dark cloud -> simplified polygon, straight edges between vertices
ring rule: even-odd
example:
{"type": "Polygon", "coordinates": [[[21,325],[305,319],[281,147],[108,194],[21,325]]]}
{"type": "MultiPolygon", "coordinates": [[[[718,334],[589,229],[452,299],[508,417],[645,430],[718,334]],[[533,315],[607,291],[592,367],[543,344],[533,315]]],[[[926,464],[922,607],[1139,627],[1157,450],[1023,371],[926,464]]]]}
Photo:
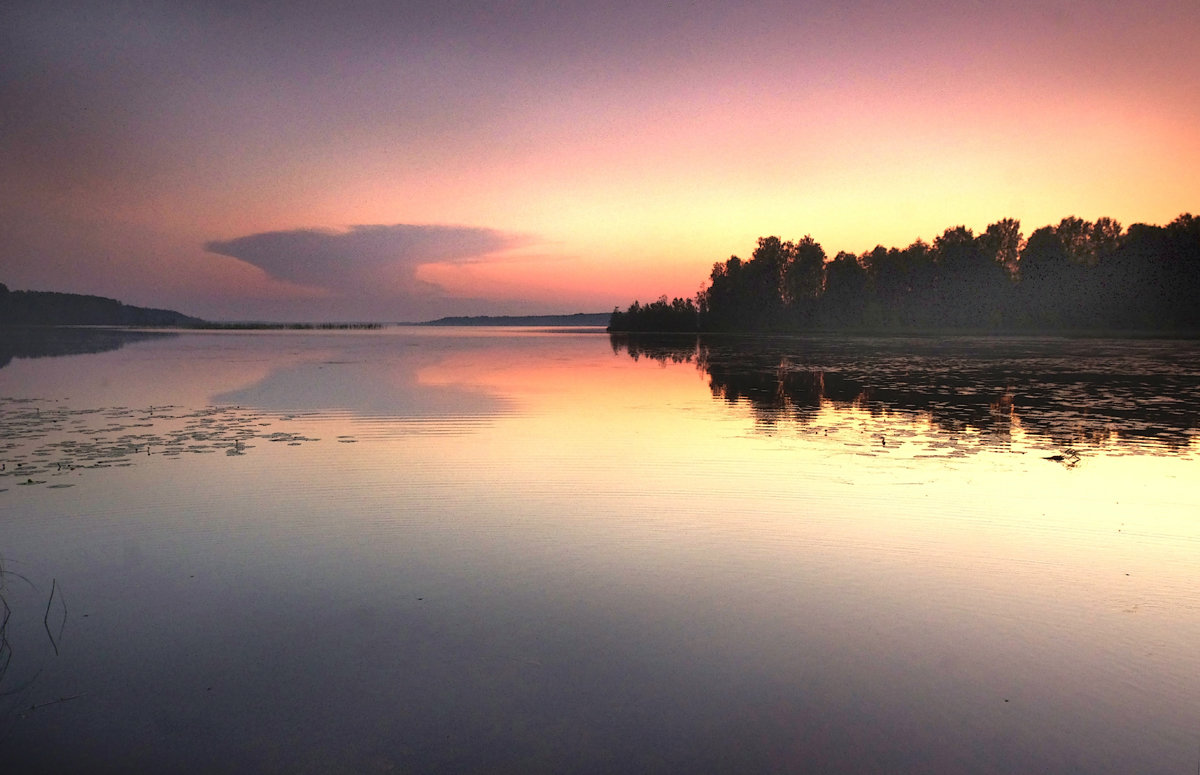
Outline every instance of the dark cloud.
{"type": "Polygon", "coordinates": [[[302,229],[259,233],[224,241],[210,241],[204,245],[205,250],[244,261],[260,268],[273,278],[302,285],[346,293],[373,295],[417,290],[416,270],[421,264],[476,261],[492,253],[529,243],[528,237],[485,228],[456,226],[395,224],[391,225],[354,225],[343,231],[323,229],[302,229]]]}

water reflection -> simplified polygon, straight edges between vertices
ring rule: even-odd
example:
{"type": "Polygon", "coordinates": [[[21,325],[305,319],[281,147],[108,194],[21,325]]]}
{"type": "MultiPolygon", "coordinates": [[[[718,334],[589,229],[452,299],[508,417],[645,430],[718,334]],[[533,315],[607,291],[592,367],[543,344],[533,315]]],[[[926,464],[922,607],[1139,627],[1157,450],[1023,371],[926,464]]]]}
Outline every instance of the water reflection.
{"type": "Polygon", "coordinates": [[[1137,446],[1141,451],[1187,452],[1200,429],[1200,343],[1188,341],[1086,340],[1015,338],[705,338],[690,337],[652,338],[612,335],[612,350],[665,363],[692,363],[707,375],[713,397],[734,404],[749,404],[761,429],[770,430],[782,423],[812,424],[824,408],[863,410],[876,419],[894,415],[927,420],[946,434],[975,433],[992,446],[1006,446],[1017,429],[1063,451],[1054,458],[1070,465],[1079,445],[1137,446]]]}
{"type": "MultiPolygon", "coordinates": [[[[15,487],[72,488],[83,473],[94,469],[131,467],[159,455],[176,458],[211,453],[242,457],[267,441],[291,447],[322,440],[353,444],[361,436],[470,433],[511,409],[511,402],[492,388],[476,382],[477,375],[498,369],[497,360],[511,362],[521,348],[490,338],[452,339],[422,335],[329,334],[276,336],[271,332],[255,335],[193,334],[162,347],[140,347],[66,371],[73,376],[69,389],[88,403],[41,392],[29,373],[10,374],[26,395],[3,397],[5,383],[0,381],[0,493],[15,487]],[[95,394],[112,393],[126,400],[149,385],[151,403],[96,404],[95,394]]],[[[81,329],[46,329],[20,346],[25,354],[73,355],[118,349],[127,343],[153,341],[172,334],[81,329]]],[[[44,381],[59,390],[68,387],[51,372],[44,381]]]]}
{"type": "Polygon", "coordinates": [[[130,343],[173,337],[178,334],[166,332],[132,331],[119,329],[44,327],[0,327],[0,368],[7,366],[16,358],[39,358],[104,352],[118,349],[130,343]]]}
{"type": "Polygon", "coordinates": [[[487,418],[501,413],[507,406],[501,397],[465,386],[453,385],[432,386],[421,383],[420,370],[425,360],[410,355],[381,361],[319,360],[287,365],[275,369],[254,384],[215,394],[213,401],[220,404],[247,405],[278,413],[322,414],[338,411],[364,417],[422,420],[441,418],[487,418]]]}
{"type": "MultiPolygon", "coordinates": [[[[0,429],[31,433],[19,461],[0,447],[0,458],[55,470],[0,483],[0,557],[39,586],[10,586],[12,662],[0,694],[44,669],[24,694],[0,697],[0,750],[11,771],[220,772],[235,760],[248,772],[583,772],[1182,772],[1195,767],[1200,625],[1194,582],[1199,535],[1195,456],[1098,455],[1069,473],[1035,455],[978,453],[954,461],[917,459],[955,435],[978,438],[984,421],[1024,452],[1032,386],[1073,384],[1034,358],[1003,350],[1015,370],[990,379],[1000,348],[981,340],[974,354],[929,343],[827,341],[618,343],[615,357],[605,337],[391,331],[356,333],[191,334],[95,356],[22,362],[0,373],[0,409],[0,429]],[[469,413],[511,407],[456,433],[407,432],[411,425],[452,428],[455,403],[469,413]],[[58,476],[57,460],[107,452],[96,472],[58,476]],[[917,376],[941,375],[932,391],[917,376]]],[[[1133,357],[1119,342],[1103,358],[1133,357]]],[[[1072,355],[1077,372],[1096,365],[1072,355]]],[[[1043,361],[1065,358],[1046,346],[1043,361]]]]}

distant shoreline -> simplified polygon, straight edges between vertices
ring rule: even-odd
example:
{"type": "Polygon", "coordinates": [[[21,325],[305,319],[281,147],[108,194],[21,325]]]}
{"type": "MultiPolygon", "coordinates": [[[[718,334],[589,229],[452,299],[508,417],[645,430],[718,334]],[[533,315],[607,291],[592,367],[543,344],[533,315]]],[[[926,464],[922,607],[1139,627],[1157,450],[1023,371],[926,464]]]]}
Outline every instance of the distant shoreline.
{"type": "Polygon", "coordinates": [[[451,316],[407,325],[432,326],[607,326],[611,313],[577,313],[561,315],[497,316],[451,316]]]}
{"type": "Polygon", "coordinates": [[[371,330],[397,326],[432,327],[529,327],[552,326],[603,327],[607,325],[611,313],[574,313],[562,315],[499,316],[450,316],[427,321],[405,322],[311,323],[241,322],[206,322],[181,327],[196,330],[371,330]]]}
{"type": "Polygon", "coordinates": [[[552,315],[450,316],[427,321],[351,322],[275,322],[248,320],[209,321],[172,310],[139,307],[106,297],[51,291],[13,291],[0,282],[0,330],[31,326],[40,327],[89,326],[139,328],[170,328],[182,330],[372,330],[392,326],[549,326],[604,327],[609,323],[610,313],[577,313],[552,315]]]}
{"type": "Polygon", "coordinates": [[[379,329],[391,324],[375,323],[282,323],[260,322],[218,322],[206,321],[198,324],[179,326],[184,330],[228,330],[232,331],[253,330],[372,330],[379,329]]]}

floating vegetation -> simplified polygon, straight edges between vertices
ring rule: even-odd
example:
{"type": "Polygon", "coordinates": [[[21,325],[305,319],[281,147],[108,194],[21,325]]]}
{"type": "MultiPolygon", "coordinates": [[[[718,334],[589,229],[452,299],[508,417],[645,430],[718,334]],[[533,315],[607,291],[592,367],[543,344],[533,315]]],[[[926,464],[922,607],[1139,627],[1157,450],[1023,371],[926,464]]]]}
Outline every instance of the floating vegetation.
{"type": "Polygon", "coordinates": [[[610,339],[614,353],[626,352],[635,361],[646,357],[662,363],[693,362],[706,379],[714,401],[750,408],[757,433],[774,434],[789,424],[802,432],[824,422],[830,411],[866,413],[890,442],[874,450],[891,449],[890,435],[910,423],[927,424],[930,449],[954,456],[985,450],[1009,451],[1022,446],[1044,451],[1044,458],[1071,468],[1093,453],[1194,455],[1200,434],[1200,362],[1194,341],[1032,338],[912,337],[840,337],[668,338],[615,336],[610,339]]]}
{"type": "MultiPolygon", "coordinates": [[[[143,408],[117,407],[73,409],[30,400],[0,398],[0,485],[7,476],[21,486],[47,485],[50,477],[77,475],[86,470],[130,467],[147,458],[155,456],[175,459],[188,455],[214,454],[223,451],[227,457],[241,457],[256,446],[252,441],[267,441],[295,447],[321,440],[301,433],[274,430],[281,417],[238,406],[212,406],[191,410],[172,405],[143,408]]],[[[48,484],[47,489],[60,489],[75,486],[69,483],[48,484]]],[[[355,441],[351,436],[341,436],[339,442],[355,441]]]]}
{"type": "Polygon", "coordinates": [[[378,330],[385,326],[381,323],[278,323],[256,322],[203,322],[188,326],[188,328],[202,330],[222,330],[245,331],[270,330],[378,330]]]}

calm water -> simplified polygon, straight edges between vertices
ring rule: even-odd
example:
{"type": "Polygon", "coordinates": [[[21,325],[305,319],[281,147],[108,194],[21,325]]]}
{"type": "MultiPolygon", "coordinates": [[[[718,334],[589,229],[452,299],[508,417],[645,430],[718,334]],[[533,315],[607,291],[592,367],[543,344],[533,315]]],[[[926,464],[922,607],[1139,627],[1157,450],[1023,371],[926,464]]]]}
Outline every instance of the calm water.
{"type": "Polygon", "coordinates": [[[1163,341],[839,339],[625,341],[590,332],[394,328],[371,332],[10,335],[0,355],[0,580],[7,614],[0,641],[0,761],[14,771],[313,772],[984,772],[1195,773],[1200,750],[1200,343],[1163,341]]]}

